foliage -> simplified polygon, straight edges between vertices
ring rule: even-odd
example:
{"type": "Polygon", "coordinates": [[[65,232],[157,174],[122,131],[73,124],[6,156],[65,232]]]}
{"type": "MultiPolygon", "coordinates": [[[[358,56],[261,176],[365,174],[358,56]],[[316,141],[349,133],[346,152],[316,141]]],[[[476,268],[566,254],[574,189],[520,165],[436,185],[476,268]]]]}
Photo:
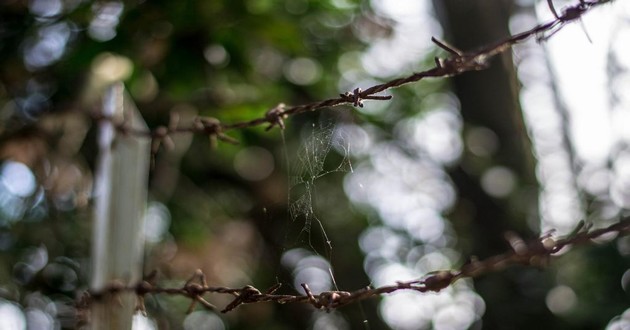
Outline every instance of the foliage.
{"type": "MultiPolygon", "coordinates": [[[[174,287],[200,268],[211,286],[242,287],[253,283],[260,288],[283,284],[280,294],[302,293],[302,280],[316,293],[332,290],[353,291],[385,281],[406,281],[435,270],[473,267],[474,257],[464,267],[466,256],[474,254],[484,258],[511,248],[502,238],[505,230],[519,230],[525,237],[539,236],[526,223],[529,214],[536,214],[533,168],[513,166],[510,159],[532,159],[530,149],[503,139],[514,126],[467,104],[465,95],[450,93],[446,82],[429,80],[396,89],[392,102],[369,101],[360,109],[338,108],[292,115],[283,130],[254,127],[227,131],[240,145],[221,144],[212,150],[205,135],[173,134],[171,150],[165,140],[152,168],[148,213],[146,271],[159,270],[155,280],[165,287],[174,287]],[[517,187],[505,198],[494,196],[479,184],[482,171],[500,165],[515,173],[517,187]],[[491,150],[492,139],[499,139],[500,153],[486,157],[474,152],[461,137],[472,132],[486,132],[480,149],[491,150]]],[[[281,101],[290,106],[317,102],[361,86],[365,88],[434,65],[431,51],[420,52],[409,42],[405,56],[390,61],[410,62],[395,70],[370,70],[366,54],[380,43],[394,38],[403,24],[381,8],[385,2],[333,1],[53,1],[10,1],[0,6],[0,93],[3,172],[10,166],[35,182],[27,192],[12,190],[6,178],[0,203],[1,297],[54,318],[64,327],[76,326],[73,305],[88,281],[92,177],[96,149],[94,120],[104,86],[122,79],[151,127],[167,125],[177,113],[177,127],[193,127],[197,116],[233,123],[259,118],[281,101]],[[47,304],[55,305],[55,313],[46,309],[47,304]]],[[[409,328],[409,319],[417,325],[498,328],[541,325],[554,328],[600,328],[622,312],[627,295],[617,287],[629,261],[609,245],[570,253],[551,270],[519,269],[463,282],[439,296],[395,296],[362,301],[329,314],[314,311],[307,305],[244,304],[225,315],[198,310],[187,316],[188,302],[176,296],[150,296],[144,303],[155,326],[197,328],[202,324],[237,329],[334,328],[409,328]],[[556,283],[571,287],[580,297],[577,307],[552,313],[546,303],[556,283]],[[402,297],[406,300],[397,315],[387,303],[402,297]]],[[[211,296],[209,303],[228,307],[230,298],[211,296]]],[[[474,90],[474,84],[455,79],[455,88],[474,90]]],[[[490,68],[509,76],[514,68],[501,69],[496,59],[490,68]]],[[[356,91],[340,99],[359,103],[356,91]]],[[[520,117],[518,106],[505,110],[520,117]]],[[[446,68],[464,56],[440,64],[446,68]]],[[[443,50],[458,52],[442,44],[443,50]]]]}

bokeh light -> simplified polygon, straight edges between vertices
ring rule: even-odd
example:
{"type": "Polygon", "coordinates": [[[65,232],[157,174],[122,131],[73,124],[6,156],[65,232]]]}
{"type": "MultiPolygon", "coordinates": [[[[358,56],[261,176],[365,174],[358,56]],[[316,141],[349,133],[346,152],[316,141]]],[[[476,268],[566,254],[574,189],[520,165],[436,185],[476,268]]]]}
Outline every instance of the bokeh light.
{"type": "Polygon", "coordinates": [[[606,330],[624,330],[630,328],[630,309],[625,310],[621,315],[614,318],[610,321],[606,327],[606,330]]]}
{"type": "Polygon", "coordinates": [[[226,66],[229,62],[230,58],[229,54],[223,46],[219,44],[211,44],[205,48],[203,53],[204,57],[208,62],[210,64],[217,67],[222,67],[226,66]]]}
{"type": "Polygon", "coordinates": [[[42,26],[37,30],[36,35],[24,41],[23,50],[23,54],[25,66],[30,70],[36,70],[50,65],[58,61],[66,51],[66,47],[72,36],[73,30],[76,28],[71,23],[64,21],[42,26]]]}
{"type": "Polygon", "coordinates": [[[29,9],[32,14],[37,16],[43,18],[53,17],[60,14],[64,8],[64,3],[60,0],[30,0],[29,3],[29,9]]]}
{"type": "Polygon", "coordinates": [[[372,41],[369,48],[364,52],[361,59],[364,68],[371,77],[389,77],[404,72],[418,64],[418,58],[422,58],[430,49],[432,45],[426,42],[433,36],[442,34],[439,24],[431,14],[432,8],[430,1],[396,0],[373,0],[371,3],[376,12],[394,21],[394,29],[389,37],[372,41]]]}
{"type": "Polygon", "coordinates": [[[486,170],[482,175],[481,180],[481,186],[489,195],[497,198],[506,197],[512,192],[513,192],[517,185],[516,176],[509,168],[501,166],[496,166],[486,170]]]}
{"type": "Polygon", "coordinates": [[[570,312],[574,308],[578,301],[577,297],[575,293],[570,287],[563,285],[559,285],[552,289],[547,293],[546,299],[546,303],[549,310],[555,314],[564,314],[570,312]]]}
{"type": "Polygon", "coordinates": [[[313,326],[312,327],[313,330],[342,330],[351,329],[349,324],[340,313],[334,311],[329,313],[314,313],[314,319],[312,322],[313,326]]]}
{"type": "Polygon", "coordinates": [[[18,330],[25,329],[27,325],[26,318],[20,307],[14,303],[0,298],[0,328],[5,329],[14,329],[18,330]]]}
{"type": "Polygon", "coordinates": [[[317,82],[321,78],[322,72],[321,66],[316,60],[311,58],[301,57],[289,61],[284,67],[284,73],[286,78],[293,83],[299,85],[311,85],[317,82]]]}
{"type": "Polygon", "coordinates": [[[38,187],[36,179],[33,173],[29,167],[22,163],[13,161],[5,161],[0,168],[0,226],[6,226],[16,221],[21,220],[25,213],[33,206],[30,202],[30,198],[36,193],[38,187]]]}
{"type": "Polygon", "coordinates": [[[305,294],[301,285],[306,283],[314,295],[322,292],[331,290],[333,282],[331,276],[331,265],[327,260],[320,256],[313,254],[313,252],[300,248],[296,248],[284,252],[280,260],[284,266],[292,270],[294,281],[294,288],[300,293],[305,294]]]}
{"type": "Polygon", "coordinates": [[[247,147],[249,148],[244,148],[238,152],[234,159],[234,168],[239,175],[245,179],[252,181],[259,181],[268,177],[273,171],[275,167],[273,155],[265,149],[260,147],[247,147]]]}
{"type": "Polygon", "coordinates": [[[116,27],[118,26],[120,18],[124,8],[124,4],[119,1],[103,1],[101,2],[94,2],[92,9],[94,16],[87,30],[88,35],[95,40],[100,41],[107,41],[113,39],[116,35],[116,27]]]}
{"type": "Polygon", "coordinates": [[[145,239],[148,243],[152,243],[154,244],[160,242],[168,232],[171,221],[171,214],[167,207],[162,203],[154,201],[155,202],[150,202],[145,213],[144,229],[145,239]]]}
{"type": "Polygon", "coordinates": [[[133,316],[132,323],[132,330],[153,330],[158,329],[156,322],[150,318],[141,314],[142,313],[137,313],[133,316]]]}
{"type": "Polygon", "coordinates": [[[197,311],[188,315],[185,319],[183,323],[183,328],[186,330],[225,330],[226,328],[224,323],[220,317],[213,313],[205,311],[197,311]]]}

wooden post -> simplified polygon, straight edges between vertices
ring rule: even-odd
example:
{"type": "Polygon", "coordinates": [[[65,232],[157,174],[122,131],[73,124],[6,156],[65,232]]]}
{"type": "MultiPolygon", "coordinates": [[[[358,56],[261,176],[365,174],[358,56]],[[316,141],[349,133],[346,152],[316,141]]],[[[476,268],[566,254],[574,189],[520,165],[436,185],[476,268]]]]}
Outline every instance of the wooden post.
{"type": "MultiPolygon", "coordinates": [[[[150,157],[150,142],[148,138],[124,133],[116,129],[115,123],[122,123],[136,130],[148,131],[146,124],[120,82],[108,88],[103,98],[103,115],[113,120],[104,120],[100,122],[98,137],[99,155],[96,179],[91,285],[92,292],[101,292],[106,286],[116,283],[126,285],[136,283],[141,280],[144,239],[144,213],[146,206],[148,177],[150,157]]],[[[91,329],[130,329],[136,301],[133,293],[124,293],[93,300],[89,320],[91,329]]]]}

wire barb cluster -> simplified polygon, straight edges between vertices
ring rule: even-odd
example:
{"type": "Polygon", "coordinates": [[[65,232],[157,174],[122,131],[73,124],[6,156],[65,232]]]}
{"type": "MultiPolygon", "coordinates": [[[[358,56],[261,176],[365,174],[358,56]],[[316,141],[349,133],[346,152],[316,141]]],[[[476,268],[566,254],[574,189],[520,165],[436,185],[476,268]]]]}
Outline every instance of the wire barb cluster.
{"type": "Polygon", "coordinates": [[[285,104],[280,102],[277,106],[267,111],[266,115],[265,117],[270,124],[266,129],[267,131],[272,129],[275,126],[277,126],[283,130],[285,129],[285,125],[283,120],[287,118],[288,114],[285,114],[285,104]]]}
{"type": "Polygon", "coordinates": [[[305,295],[275,294],[281,286],[280,282],[263,292],[249,284],[241,288],[213,287],[207,284],[205,275],[200,269],[180,287],[167,288],[156,285],[156,272],[152,273],[139,283],[127,287],[117,281],[112,283],[101,291],[85,293],[77,304],[77,309],[84,310],[88,308],[92,300],[114,295],[124,292],[134,292],[138,298],[136,310],[145,313],[144,297],[148,294],[160,294],[177,295],[189,298],[191,302],[187,313],[193,312],[197,304],[211,310],[218,310],[215,306],[202,297],[208,293],[233,295],[234,299],[220,311],[227,314],[241,305],[264,302],[275,302],[280,304],[293,303],[307,303],[317,309],[328,311],[373,297],[402,290],[410,290],[418,292],[438,292],[448,287],[456,281],[463,278],[474,278],[488,273],[500,271],[512,265],[546,266],[557,252],[569,246],[591,244],[594,239],[613,234],[626,235],[630,233],[630,217],[626,217],[611,225],[597,230],[581,221],[570,235],[562,237],[553,237],[553,233],[548,233],[537,239],[527,242],[513,233],[506,234],[506,239],[512,250],[480,261],[473,257],[458,270],[440,270],[426,274],[423,278],[375,288],[369,286],[355,291],[326,291],[315,295],[306,283],[301,284],[305,295]]]}
{"type": "Polygon", "coordinates": [[[389,100],[393,97],[390,95],[383,96],[375,95],[370,95],[363,92],[361,88],[356,88],[351,92],[347,92],[340,95],[344,102],[350,103],[356,107],[364,107],[363,100],[369,99],[374,100],[389,100]]]}

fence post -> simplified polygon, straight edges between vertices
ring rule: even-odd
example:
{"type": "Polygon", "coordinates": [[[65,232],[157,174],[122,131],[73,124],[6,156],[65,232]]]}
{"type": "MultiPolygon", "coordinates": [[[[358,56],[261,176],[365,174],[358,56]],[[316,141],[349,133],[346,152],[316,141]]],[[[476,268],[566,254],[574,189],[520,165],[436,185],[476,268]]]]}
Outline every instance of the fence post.
{"type": "MultiPolygon", "coordinates": [[[[124,133],[116,129],[115,124],[123,122],[130,128],[148,131],[146,124],[121,83],[116,83],[106,90],[103,100],[103,116],[113,119],[100,121],[98,137],[99,157],[97,165],[93,233],[91,288],[94,292],[99,292],[115,281],[125,285],[135,283],[141,279],[143,250],[144,212],[146,207],[150,149],[150,142],[147,138],[124,133]]],[[[130,329],[135,306],[135,296],[130,292],[113,297],[105,295],[102,299],[93,299],[89,320],[90,329],[130,329]]]]}

